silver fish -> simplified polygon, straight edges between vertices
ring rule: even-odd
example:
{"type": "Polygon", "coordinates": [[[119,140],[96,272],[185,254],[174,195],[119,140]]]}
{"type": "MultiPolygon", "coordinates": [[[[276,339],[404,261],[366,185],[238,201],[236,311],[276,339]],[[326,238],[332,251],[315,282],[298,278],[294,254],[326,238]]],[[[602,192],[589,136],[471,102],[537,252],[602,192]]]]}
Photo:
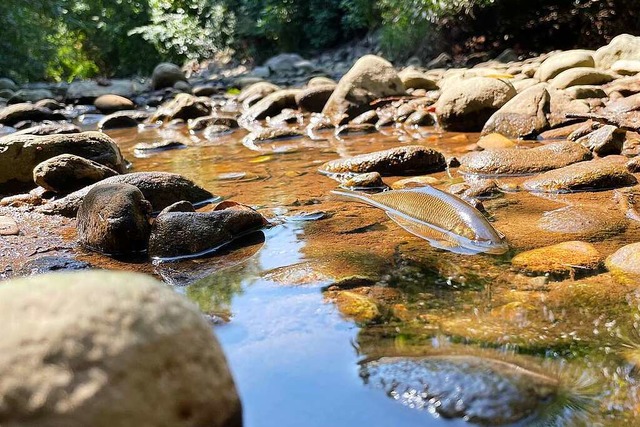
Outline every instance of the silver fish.
{"type": "Polygon", "coordinates": [[[503,235],[495,229],[479,211],[458,197],[429,186],[418,188],[388,191],[371,195],[343,189],[332,190],[332,193],[346,198],[364,203],[384,210],[390,218],[407,231],[426,240],[434,247],[460,254],[475,254],[480,253],[501,254],[507,251],[508,247],[503,235]]]}

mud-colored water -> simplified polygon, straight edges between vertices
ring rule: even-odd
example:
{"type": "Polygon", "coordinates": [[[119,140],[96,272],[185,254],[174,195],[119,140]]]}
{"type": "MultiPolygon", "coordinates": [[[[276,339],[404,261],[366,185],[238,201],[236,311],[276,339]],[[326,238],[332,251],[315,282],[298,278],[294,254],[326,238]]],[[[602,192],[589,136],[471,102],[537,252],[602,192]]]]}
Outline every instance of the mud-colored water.
{"type": "MultiPolygon", "coordinates": [[[[380,210],[339,200],[329,193],[338,183],[315,172],[327,160],[388,148],[410,142],[434,147],[449,156],[459,156],[472,149],[478,135],[440,134],[432,128],[406,131],[391,127],[375,134],[346,137],[342,140],[313,141],[300,139],[262,145],[263,152],[251,151],[240,143],[245,133],[241,130],[211,143],[181,130],[124,130],[110,132],[136,171],[169,171],[185,175],[213,193],[255,207],[276,225],[260,233],[252,235],[208,258],[154,266],[146,261],[116,261],[76,247],[74,220],[17,216],[24,236],[3,239],[0,250],[7,275],[26,260],[42,254],[72,254],[99,267],[135,270],[155,274],[195,301],[210,318],[226,352],[242,398],[247,426],[430,426],[467,424],[466,420],[449,421],[437,415],[438,398],[420,409],[401,395],[389,393],[361,374],[369,360],[401,356],[472,355],[513,363],[558,381],[563,393],[554,403],[542,403],[536,413],[520,422],[524,425],[611,425],[640,423],[640,403],[635,364],[640,362],[640,296],[636,286],[618,285],[607,272],[585,273],[578,271],[566,278],[526,276],[511,269],[510,258],[518,252],[570,240],[590,240],[605,257],[625,244],[640,241],[640,223],[625,219],[609,191],[556,195],[534,195],[524,192],[508,192],[483,202],[494,226],[507,236],[511,249],[506,255],[457,255],[432,248],[424,241],[402,230],[380,210]],[[546,213],[568,206],[586,206],[599,209],[606,224],[617,221],[623,225],[575,233],[575,223],[544,228],[539,222],[546,213]],[[183,149],[160,152],[145,158],[135,158],[132,146],[139,142],[152,142],[173,138],[190,146],[183,149]],[[320,219],[304,221],[306,212],[323,212],[320,219]],[[49,228],[44,230],[38,221],[46,221],[49,228]]],[[[463,179],[454,169],[433,175],[444,188],[463,179]]],[[[500,184],[517,184],[523,178],[511,178],[500,184]]],[[[401,177],[387,177],[384,182],[391,184],[401,177]]]]}

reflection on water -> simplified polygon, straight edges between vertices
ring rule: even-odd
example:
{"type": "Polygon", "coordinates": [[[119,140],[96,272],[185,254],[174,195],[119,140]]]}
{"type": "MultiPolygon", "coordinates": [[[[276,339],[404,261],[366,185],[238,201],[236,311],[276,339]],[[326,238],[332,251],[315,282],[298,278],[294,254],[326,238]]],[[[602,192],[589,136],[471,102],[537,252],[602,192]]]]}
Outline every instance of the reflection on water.
{"type": "MultiPolygon", "coordinates": [[[[575,239],[578,225],[580,239],[590,240],[604,257],[628,243],[640,241],[640,223],[615,216],[623,225],[607,232],[585,229],[592,219],[586,209],[584,224],[562,222],[558,227],[539,227],[539,221],[546,213],[568,206],[596,206],[612,215],[618,212],[610,191],[540,197],[516,190],[518,179],[498,180],[499,196],[482,201],[493,225],[506,235],[511,251],[501,256],[467,256],[435,250],[422,240],[402,230],[381,211],[340,201],[330,194],[338,183],[315,172],[323,162],[340,157],[390,148],[403,142],[423,144],[441,150],[448,157],[466,153],[478,135],[441,134],[430,128],[407,129],[388,127],[381,133],[333,138],[330,131],[315,132],[326,140],[313,143],[304,138],[259,146],[266,151],[253,152],[242,145],[243,131],[221,136],[213,142],[177,129],[110,130],[136,171],[168,171],[183,174],[213,193],[252,206],[278,225],[229,246],[208,258],[148,266],[119,263],[91,253],[78,256],[98,266],[137,269],[154,273],[196,302],[210,318],[226,352],[242,396],[247,426],[428,426],[463,425],[491,414],[472,400],[486,397],[484,404],[499,404],[505,396],[528,409],[505,420],[527,425],[640,425],[640,407],[637,368],[640,358],[640,342],[635,331],[640,323],[640,294],[635,286],[616,283],[608,273],[597,272],[578,279],[526,275],[511,269],[510,257],[525,250],[575,239]],[[558,385],[551,394],[535,394],[529,389],[509,386],[483,395],[482,381],[512,374],[517,365],[558,385]],[[181,142],[187,148],[154,153],[144,158],[134,158],[134,144],[169,139],[181,142]],[[379,372],[404,372],[412,376],[379,376],[376,388],[363,372],[368,365],[372,370],[377,362],[379,372]],[[452,362],[462,357],[476,358],[472,369],[452,362]],[[479,417],[464,419],[464,408],[479,408],[479,417]],[[376,314],[364,320],[356,316],[363,311],[360,303],[376,314]],[[428,409],[448,398],[449,411],[428,409]],[[438,356],[443,364],[408,362],[438,356]],[[447,378],[459,380],[458,387],[477,394],[460,394],[447,378]],[[392,360],[404,369],[380,369],[383,364],[392,360]],[[518,397],[539,396],[534,406],[518,397]],[[507,389],[516,395],[502,395],[507,389]]],[[[462,180],[455,170],[431,175],[441,190],[462,180]]],[[[400,178],[388,177],[384,183],[391,185],[400,178]]]]}

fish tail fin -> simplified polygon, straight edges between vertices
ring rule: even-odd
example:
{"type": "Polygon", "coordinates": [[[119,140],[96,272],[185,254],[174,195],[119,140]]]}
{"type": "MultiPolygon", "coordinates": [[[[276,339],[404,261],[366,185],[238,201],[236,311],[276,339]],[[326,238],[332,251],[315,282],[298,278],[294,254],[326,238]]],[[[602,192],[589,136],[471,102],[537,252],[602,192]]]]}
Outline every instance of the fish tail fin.
{"type": "Polygon", "coordinates": [[[356,191],[345,189],[340,188],[331,191],[331,193],[338,196],[343,199],[351,201],[356,201],[377,207],[368,196],[362,193],[356,191]]]}

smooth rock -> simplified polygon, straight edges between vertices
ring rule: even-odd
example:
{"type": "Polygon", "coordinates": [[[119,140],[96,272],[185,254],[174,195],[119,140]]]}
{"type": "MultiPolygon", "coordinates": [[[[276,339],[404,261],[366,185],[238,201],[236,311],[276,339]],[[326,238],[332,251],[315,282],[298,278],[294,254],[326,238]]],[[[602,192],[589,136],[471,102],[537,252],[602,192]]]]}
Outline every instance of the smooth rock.
{"type": "Polygon", "coordinates": [[[500,149],[469,153],[460,159],[461,166],[460,171],[468,174],[489,175],[519,175],[536,173],[559,168],[578,162],[588,160],[592,158],[590,150],[580,144],[573,142],[557,142],[529,149],[500,149]]]}
{"type": "Polygon", "coordinates": [[[186,200],[198,206],[211,202],[216,197],[190,180],[180,175],[166,172],[136,172],[108,178],[93,185],[82,189],[39,207],[35,210],[47,214],[57,214],[65,216],[75,216],[86,194],[94,187],[101,184],[130,184],[138,188],[143,194],[145,199],[149,201],[155,211],[159,211],[170,205],[179,201],[186,200]]]}
{"type": "Polygon", "coordinates": [[[269,82],[257,82],[243,89],[238,96],[237,101],[243,103],[248,100],[253,100],[252,104],[258,101],[268,95],[281,89],[277,86],[269,82]]]}
{"type": "Polygon", "coordinates": [[[607,97],[606,93],[601,86],[589,85],[579,85],[575,86],[572,86],[566,89],[566,93],[573,99],[582,99],[597,98],[599,99],[607,97]]]}
{"type": "Polygon", "coordinates": [[[579,205],[572,205],[544,213],[537,223],[537,226],[542,230],[553,233],[562,234],[573,240],[583,240],[594,241],[606,239],[621,233],[625,231],[629,223],[614,205],[611,209],[601,206],[579,205]]]}
{"type": "Polygon", "coordinates": [[[8,101],[9,104],[26,103],[26,102],[33,103],[46,99],[50,99],[54,97],[54,94],[50,90],[46,89],[21,89],[14,93],[12,97],[8,101]]]}
{"type": "Polygon", "coordinates": [[[164,139],[157,142],[147,143],[138,143],[134,145],[134,155],[137,157],[146,157],[152,154],[165,151],[186,148],[186,145],[178,141],[170,140],[166,140],[164,139]]]}
{"type": "Polygon", "coordinates": [[[434,126],[436,121],[434,115],[429,112],[428,110],[424,109],[418,109],[409,115],[404,122],[405,125],[410,126],[434,126]]]}
{"type": "Polygon", "coordinates": [[[26,261],[16,272],[16,276],[31,276],[49,273],[67,271],[86,270],[92,268],[92,265],[86,262],[80,261],[70,257],[62,256],[45,256],[26,261]]]}
{"type": "Polygon", "coordinates": [[[609,69],[617,60],[640,60],[640,37],[635,36],[628,34],[620,34],[612,39],[610,43],[600,48],[595,52],[594,57],[595,63],[598,68],[605,69],[609,69]]]}
{"type": "Polygon", "coordinates": [[[158,216],[169,213],[174,212],[196,212],[195,208],[191,202],[183,200],[175,203],[163,209],[158,215],[158,216]]]}
{"type": "Polygon", "coordinates": [[[360,134],[364,134],[373,133],[377,131],[376,126],[370,123],[356,124],[349,123],[336,128],[334,134],[336,137],[349,135],[360,134]]]}
{"type": "Polygon", "coordinates": [[[173,87],[177,81],[186,81],[186,78],[179,66],[171,63],[159,63],[154,69],[151,78],[151,84],[154,90],[169,87],[173,87]]]}
{"type": "Polygon", "coordinates": [[[43,161],[36,166],[33,171],[33,177],[34,183],[47,190],[59,193],[69,193],[85,187],[112,176],[118,175],[118,172],[99,163],[71,154],[62,154],[43,161]]]}
{"type": "Polygon", "coordinates": [[[123,110],[130,110],[134,108],[134,103],[129,99],[118,95],[110,94],[99,96],[94,102],[94,106],[102,112],[106,113],[110,113],[123,110]]]}
{"type": "Polygon", "coordinates": [[[537,192],[558,193],[581,191],[591,191],[621,187],[630,186],[637,184],[637,179],[628,170],[625,164],[606,160],[593,160],[573,164],[553,170],[548,171],[527,180],[523,183],[523,187],[529,191],[537,192]]]}
{"type": "Polygon", "coordinates": [[[70,103],[92,104],[95,99],[103,95],[118,95],[129,99],[133,99],[137,93],[141,92],[143,87],[131,80],[113,79],[108,81],[107,85],[100,82],[87,80],[75,81],[70,84],[65,97],[66,101],[70,103]]]}
{"type": "Polygon", "coordinates": [[[282,53],[268,59],[263,65],[263,66],[268,68],[271,72],[276,73],[286,73],[291,72],[296,70],[296,64],[304,60],[300,55],[293,53],[282,53]]]}
{"type": "Polygon", "coordinates": [[[296,96],[300,93],[300,89],[283,89],[269,94],[253,105],[242,115],[241,120],[248,122],[265,119],[268,117],[273,117],[286,108],[297,109],[296,96]]]}
{"type": "Polygon", "coordinates": [[[127,128],[136,127],[150,117],[149,113],[145,111],[125,110],[113,113],[102,118],[98,123],[98,129],[105,130],[127,128]]]}
{"type": "Polygon", "coordinates": [[[449,356],[432,356],[420,358],[405,358],[387,357],[364,363],[361,368],[360,375],[370,387],[383,390],[388,396],[413,409],[437,413],[446,418],[463,418],[468,422],[484,425],[498,425],[514,423],[536,413],[554,400],[558,392],[559,384],[556,379],[504,361],[467,355],[453,355],[449,356]]]}
{"type": "Polygon", "coordinates": [[[441,171],[446,168],[446,162],[444,156],[439,152],[431,148],[417,145],[411,146],[403,146],[386,150],[363,154],[344,159],[338,159],[330,161],[321,166],[320,171],[329,173],[344,172],[353,172],[358,173],[377,172],[383,175],[402,175],[426,173],[441,171]]]}
{"type": "Polygon", "coordinates": [[[20,135],[35,135],[42,136],[46,135],[65,134],[71,134],[80,133],[81,129],[77,126],[73,124],[69,123],[53,123],[51,124],[43,124],[34,126],[12,133],[11,136],[14,137],[20,135]]]}
{"type": "Polygon", "coordinates": [[[382,188],[387,187],[382,180],[381,175],[377,172],[372,172],[366,173],[357,174],[348,178],[342,182],[342,186],[348,188],[354,189],[355,188],[382,188]]]}
{"type": "Polygon", "coordinates": [[[326,85],[315,85],[303,90],[295,96],[295,100],[299,108],[305,111],[310,112],[320,113],[323,109],[336,87],[336,84],[330,84],[326,85]]]}
{"type": "Polygon", "coordinates": [[[578,241],[570,241],[531,250],[520,253],[512,259],[512,266],[520,270],[533,274],[571,274],[577,271],[584,271],[595,270],[601,265],[603,258],[595,247],[590,243],[578,241]]]}
{"type": "Polygon", "coordinates": [[[47,120],[65,120],[64,116],[58,113],[55,113],[48,109],[36,106],[30,103],[18,103],[0,109],[0,125],[11,126],[23,121],[30,121],[39,122],[47,120]]]}
{"type": "Polygon", "coordinates": [[[149,243],[149,256],[156,258],[194,257],[203,255],[217,249],[242,235],[265,226],[266,221],[262,215],[251,209],[242,209],[229,208],[208,212],[172,212],[159,215],[154,222],[149,243]],[[175,236],[181,236],[177,240],[175,236]]]}
{"type": "Polygon", "coordinates": [[[573,99],[567,91],[563,90],[555,90],[550,87],[548,89],[550,97],[550,111],[547,117],[549,123],[552,128],[563,126],[563,125],[575,122],[575,119],[566,117],[568,113],[576,114],[588,114],[591,110],[589,104],[581,100],[573,99]]]}
{"type": "Polygon", "coordinates": [[[225,126],[229,128],[238,128],[238,123],[236,118],[229,115],[225,115],[215,114],[213,115],[203,116],[188,121],[188,127],[190,131],[200,131],[210,126],[216,125],[220,125],[225,126]]]}
{"type": "Polygon", "coordinates": [[[479,139],[477,143],[478,147],[486,150],[495,149],[501,149],[514,148],[517,144],[513,141],[505,136],[499,133],[490,133],[483,136],[479,139]]]}
{"type": "Polygon", "coordinates": [[[631,76],[640,73],[640,55],[639,59],[631,60],[619,60],[611,65],[611,70],[621,75],[627,76],[631,76]]]}
{"type": "Polygon", "coordinates": [[[10,90],[14,92],[18,90],[18,87],[15,82],[8,78],[6,78],[2,77],[1,79],[0,77],[0,89],[6,89],[10,90]]]}
{"type": "Polygon", "coordinates": [[[482,134],[498,133],[511,138],[523,138],[525,139],[534,137],[549,127],[547,116],[550,110],[550,95],[546,89],[546,85],[541,84],[531,87],[516,95],[491,116],[485,124],[482,130],[482,134]]]}
{"type": "Polygon", "coordinates": [[[0,286],[0,322],[3,326],[3,338],[0,344],[0,397],[0,418],[5,427],[87,427],[165,426],[182,427],[238,427],[242,425],[241,404],[221,348],[199,310],[190,302],[155,279],[136,273],[97,271],[58,273],[13,280],[0,286]]]}
{"type": "Polygon", "coordinates": [[[307,82],[307,87],[320,86],[337,85],[337,82],[330,78],[322,76],[318,76],[310,79],[308,83],[307,82]]]}
{"type": "Polygon", "coordinates": [[[611,125],[605,125],[576,140],[576,142],[583,145],[599,156],[616,155],[621,153],[626,136],[626,132],[623,130],[611,125]]]}
{"type": "Polygon", "coordinates": [[[345,122],[370,109],[370,103],[377,99],[388,97],[406,95],[403,84],[391,63],[375,55],[365,55],[355,63],[348,73],[344,75],[323,109],[322,113],[331,119],[334,124],[345,122]]]}
{"type": "Polygon", "coordinates": [[[437,90],[438,88],[437,84],[423,73],[412,68],[407,68],[398,73],[405,89],[423,89],[428,91],[431,90],[437,90]]]}
{"type": "Polygon", "coordinates": [[[438,122],[444,129],[452,131],[480,131],[491,116],[516,95],[516,91],[510,83],[499,79],[487,77],[475,77],[459,81],[455,84],[451,83],[445,85],[441,95],[435,105],[438,122]]]}
{"type": "Polygon", "coordinates": [[[635,285],[640,283],[640,243],[633,243],[624,246],[608,257],[605,262],[605,266],[616,280],[624,284],[635,285]]]}
{"type": "Polygon", "coordinates": [[[592,54],[583,50],[569,50],[552,55],[542,62],[534,76],[541,81],[545,82],[552,79],[562,72],[572,68],[583,67],[589,67],[593,68],[596,65],[592,54]]]}
{"type": "Polygon", "coordinates": [[[106,135],[98,132],[82,132],[84,133],[40,136],[28,135],[10,136],[0,138],[0,185],[9,185],[13,183],[20,185],[33,182],[33,169],[41,162],[61,154],[73,154],[96,162],[115,170],[120,173],[125,171],[124,161],[116,143],[106,135]]]}
{"type": "Polygon", "coordinates": [[[559,89],[564,89],[572,86],[581,85],[601,85],[610,82],[614,79],[610,73],[602,71],[589,67],[579,67],[566,70],[556,76],[550,83],[552,87],[559,89]]]}
{"type": "Polygon", "coordinates": [[[136,187],[129,184],[96,184],[84,197],[77,214],[77,230],[79,243],[86,248],[108,255],[124,255],[146,251],[151,227],[149,222],[152,210],[152,206],[144,197],[141,191],[136,187]]]}
{"type": "Polygon", "coordinates": [[[209,98],[203,97],[196,97],[187,93],[180,93],[173,99],[161,105],[158,109],[152,116],[150,121],[154,122],[159,121],[170,121],[178,119],[187,120],[210,115],[212,108],[209,98]]]}

